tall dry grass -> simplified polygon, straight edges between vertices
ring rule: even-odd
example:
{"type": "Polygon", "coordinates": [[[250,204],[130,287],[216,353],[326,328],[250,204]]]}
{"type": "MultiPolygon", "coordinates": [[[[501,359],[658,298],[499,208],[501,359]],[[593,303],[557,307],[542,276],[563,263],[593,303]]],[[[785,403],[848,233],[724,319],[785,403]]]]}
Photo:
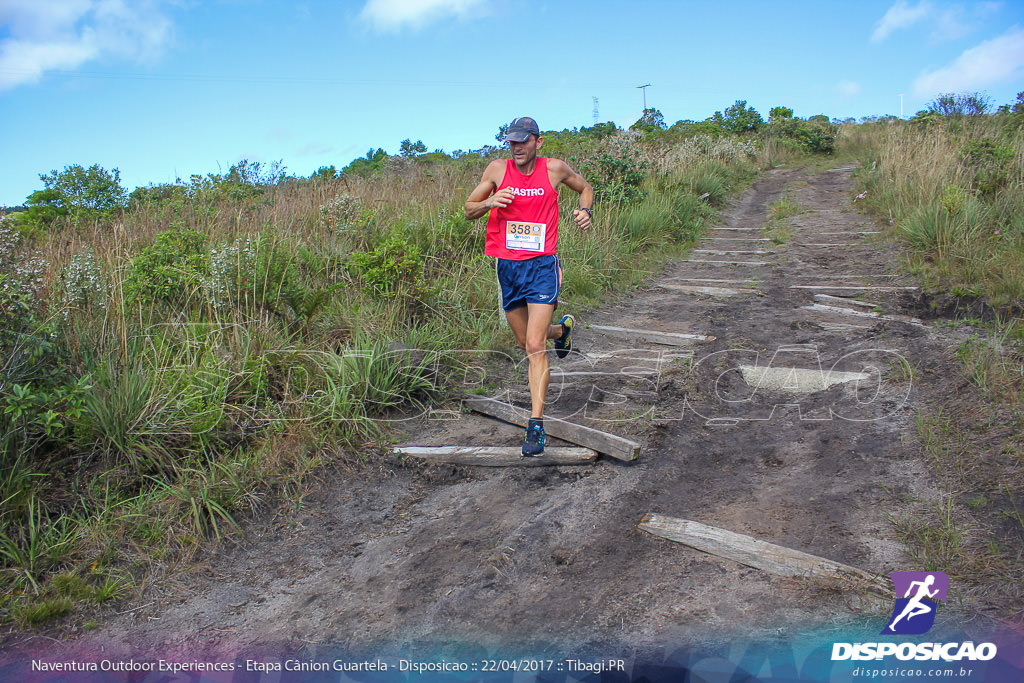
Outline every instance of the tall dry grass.
{"type": "Polygon", "coordinates": [[[857,178],[861,188],[867,191],[866,206],[886,220],[909,247],[913,268],[924,275],[933,286],[955,294],[970,294],[984,298],[996,308],[1008,311],[1024,310],[1024,148],[1024,133],[1004,115],[963,119],[933,120],[927,123],[901,122],[863,124],[850,131],[846,126],[839,144],[858,153],[862,162],[857,178]]]}

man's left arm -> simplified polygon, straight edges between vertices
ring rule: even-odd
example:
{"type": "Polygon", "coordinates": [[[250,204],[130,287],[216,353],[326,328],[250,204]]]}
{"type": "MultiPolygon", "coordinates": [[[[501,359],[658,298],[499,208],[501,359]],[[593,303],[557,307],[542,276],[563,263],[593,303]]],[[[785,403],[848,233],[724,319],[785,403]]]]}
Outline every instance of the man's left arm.
{"type": "MultiPolygon", "coordinates": [[[[548,162],[550,171],[551,163],[555,164],[555,171],[559,182],[565,184],[580,195],[580,208],[574,209],[573,217],[577,225],[583,230],[589,229],[591,222],[591,214],[594,198],[593,188],[583,177],[561,160],[553,159],[548,162]]],[[[552,184],[557,188],[558,184],[552,184]]]]}

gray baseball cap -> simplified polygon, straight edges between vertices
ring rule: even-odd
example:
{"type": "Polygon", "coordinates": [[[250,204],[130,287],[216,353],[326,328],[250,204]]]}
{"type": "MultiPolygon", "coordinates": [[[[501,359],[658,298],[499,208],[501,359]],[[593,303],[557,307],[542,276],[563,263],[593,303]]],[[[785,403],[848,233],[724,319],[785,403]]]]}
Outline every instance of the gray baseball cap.
{"type": "Polygon", "coordinates": [[[537,122],[533,118],[527,117],[520,117],[513,120],[509,125],[505,138],[506,142],[523,142],[529,139],[530,134],[541,136],[537,122]]]}

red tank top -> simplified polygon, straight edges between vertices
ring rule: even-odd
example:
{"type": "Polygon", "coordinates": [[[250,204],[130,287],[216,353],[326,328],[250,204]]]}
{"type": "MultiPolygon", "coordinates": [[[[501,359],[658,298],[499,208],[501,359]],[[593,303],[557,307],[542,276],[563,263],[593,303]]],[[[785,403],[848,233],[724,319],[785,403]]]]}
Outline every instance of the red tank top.
{"type": "Polygon", "coordinates": [[[515,195],[508,207],[492,209],[488,218],[485,251],[485,255],[512,260],[523,260],[546,254],[556,254],[559,214],[557,193],[550,182],[547,166],[548,158],[538,157],[534,171],[529,175],[520,174],[513,159],[508,159],[504,177],[497,190],[510,187],[515,195]]]}

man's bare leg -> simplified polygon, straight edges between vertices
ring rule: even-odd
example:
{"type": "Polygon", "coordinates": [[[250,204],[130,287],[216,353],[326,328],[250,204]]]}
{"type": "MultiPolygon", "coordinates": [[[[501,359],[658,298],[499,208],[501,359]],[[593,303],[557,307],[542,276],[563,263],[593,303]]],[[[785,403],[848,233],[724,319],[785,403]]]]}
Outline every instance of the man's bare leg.
{"type": "Polygon", "coordinates": [[[506,317],[520,347],[526,351],[529,363],[528,376],[531,395],[531,418],[542,419],[550,376],[549,364],[546,352],[547,340],[560,338],[564,332],[562,326],[551,322],[555,307],[551,304],[529,303],[524,307],[520,307],[506,312],[506,317]]]}

